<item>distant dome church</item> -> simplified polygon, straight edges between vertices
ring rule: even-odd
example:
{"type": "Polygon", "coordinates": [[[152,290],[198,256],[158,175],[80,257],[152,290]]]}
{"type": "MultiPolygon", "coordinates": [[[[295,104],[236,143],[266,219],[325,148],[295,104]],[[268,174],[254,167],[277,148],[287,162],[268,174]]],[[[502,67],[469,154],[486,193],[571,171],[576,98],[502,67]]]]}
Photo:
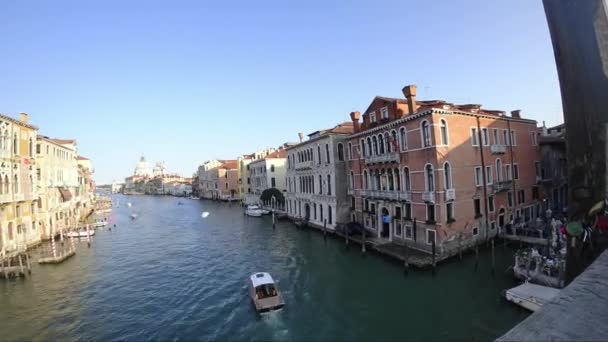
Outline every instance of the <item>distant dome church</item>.
{"type": "Polygon", "coordinates": [[[153,175],[153,170],[151,166],[147,161],[146,163],[145,157],[142,155],[139,162],[137,164],[134,171],[134,175],[137,176],[141,176],[152,177],[153,175]]]}

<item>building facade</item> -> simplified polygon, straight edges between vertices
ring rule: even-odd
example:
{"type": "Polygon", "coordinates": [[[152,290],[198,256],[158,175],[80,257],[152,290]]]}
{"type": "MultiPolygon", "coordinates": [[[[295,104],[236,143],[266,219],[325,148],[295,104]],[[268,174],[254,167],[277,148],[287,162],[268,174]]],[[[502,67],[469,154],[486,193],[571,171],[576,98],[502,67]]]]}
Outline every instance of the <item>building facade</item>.
{"type": "Polygon", "coordinates": [[[543,127],[539,140],[541,159],[540,166],[536,164],[537,172],[537,176],[541,181],[546,200],[544,210],[550,209],[553,214],[558,216],[567,214],[568,198],[567,173],[566,128],[564,124],[553,127],[549,128],[543,127]]]}
{"type": "Polygon", "coordinates": [[[228,160],[215,169],[217,173],[218,185],[218,192],[216,198],[229,201],[236,200],[240,200],[239,185],[239,175],[238,160],[228,160]]]}
{"type": "Polygon", "coordinates": [[[260,203],[260,197],[263,191],[267,189],[274,188],[284,193],[287,191],[286,184],[286,158],[287,154],[284,146],[277,150],[267,155],[266,156],[253,161],[248,165],[249,169],[250,189],[252,190],[248,194],[246,202],[249,203],[260,203]]]}
{"type": "Polygon", "coordinates": [[[494,236],[517,218],[528,222],[540,213],[540,193],[534,167],[540,156],[536,138],[536,121],[521,118],[518,110],[508,116],[502,111],[482,109],[480,104],[457,105],[443,101],[417,101],[414,85],[402,89],[406,99],[376,97],[363,114],[356,112],[351,113],[355,133],[349,137],[349,194],[354,218],[380,238],[409,245],[419,250],[430,251],[433,240],[441,252],[453,252],[460,243],[471,243],[494,236]]]}
{"type": "Polygon", "coordinates": [[[8,116],[0,114],[0,247],[3,255],[10,254],[19,250],[24,250],[28,246],[38,243],[40,239],[39,226],[36,205],[37,194],[36,189],[35,149],[36,136],[38,128],[30,124],[26,113],[21,113],[18,120],[8,116]]]}
{"type": "Polygon", "coordinates": [[[315,132],[308,135],[309,139],[287,149],[287,185],[286,210],[289,217],[305,220],[320,227],[325,225],[329,229],[335,229],[338,223],[345,223],[350,221],[350,204],[347,198],[347,137],[353,133],[353,122],[347,122],[330,129],[315,132]]]}

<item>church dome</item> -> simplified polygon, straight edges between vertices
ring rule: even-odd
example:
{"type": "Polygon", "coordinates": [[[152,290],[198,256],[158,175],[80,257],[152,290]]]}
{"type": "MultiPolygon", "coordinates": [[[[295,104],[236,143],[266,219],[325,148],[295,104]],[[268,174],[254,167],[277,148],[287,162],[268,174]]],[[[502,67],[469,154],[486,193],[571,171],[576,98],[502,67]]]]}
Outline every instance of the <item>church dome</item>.
{"type": "Polygon", "coordinates": [[[139,176],[152,176],[152,169],[149,163],[147,162],[146,161],[144,156],[142,156],[136,166],[134,173],[134,175],[139,176]]]}

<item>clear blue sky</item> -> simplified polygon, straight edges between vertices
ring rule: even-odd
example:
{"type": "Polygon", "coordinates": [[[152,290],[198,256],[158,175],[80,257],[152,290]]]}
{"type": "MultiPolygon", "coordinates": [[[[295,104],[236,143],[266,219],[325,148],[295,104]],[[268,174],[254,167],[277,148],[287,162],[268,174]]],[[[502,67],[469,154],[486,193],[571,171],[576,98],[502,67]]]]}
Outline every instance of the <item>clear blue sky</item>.
{"type": "Polygon", "coordinates": [[[78,139],[80,152],[93,160],[98,184],[129,175],[142,152],[151,161],[164,161],[170,170],[190,175],[201,161],[212,158],[230,158],[265,147],[296,140],[299,131],[307,133],[348,120],[349,111],[364,110],[375,95],[402,97],[401,88],[407,84],[417,84],[419,99],[437,98],[458,103],[481,103],[487,108],[507,110],[522,109],[524,116],[553,125],[561,122],[561,101],[552,48],[541,0],[477,1],[262,1],[37,1],[5,0],[0,3],[0,112],[15,115],[21,111],[30,113],[30,120],[40,127],[40,133],[54,137],[78,139]]]}

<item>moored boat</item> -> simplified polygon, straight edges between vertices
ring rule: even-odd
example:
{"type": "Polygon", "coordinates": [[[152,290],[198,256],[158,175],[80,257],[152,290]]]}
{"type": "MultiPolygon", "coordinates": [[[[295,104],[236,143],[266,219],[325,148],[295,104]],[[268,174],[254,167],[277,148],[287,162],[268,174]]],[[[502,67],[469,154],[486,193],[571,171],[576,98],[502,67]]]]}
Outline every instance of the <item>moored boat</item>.
{"type": "Polygon", "coordinates": [[[285,304],[282,296],[278,288],[270,274],[266,272],[258,272],[251,275],[248,283],[250,296],[256,309],[260,313],[281,309],[285,304]]]}
{"type": "Polygon", "coordinates": [[[95,228],[99,228],[107,226],[108,222],[106,221],[100,220],[93,223],[93,227],[95,228]]]}
{"type": "Polygon", "coordinates": [[[95,235],[95,231],[90,229],[89,229],[87,233],[87,230],[71,231],[66,233],[65,235],[68,237],[72,237],[76,238],[92,236],[95,235]]]}
{"type": "Polygon", "coordinates": [[[545,304],[551,300],[559,294],[560,290],[553,288],[534,284],[526,282],[505,292],[505,298],[510,301],[524,308],[533,312],[537,311],[545,304]]]}
{"type": "Polygon", "coordinates": [[[246,215],[254,217],[260,217],[263,215],[263,211],[257,206],[253,205],[249,205],[251,206],[248,206],[245,212],[246,215]]]}

